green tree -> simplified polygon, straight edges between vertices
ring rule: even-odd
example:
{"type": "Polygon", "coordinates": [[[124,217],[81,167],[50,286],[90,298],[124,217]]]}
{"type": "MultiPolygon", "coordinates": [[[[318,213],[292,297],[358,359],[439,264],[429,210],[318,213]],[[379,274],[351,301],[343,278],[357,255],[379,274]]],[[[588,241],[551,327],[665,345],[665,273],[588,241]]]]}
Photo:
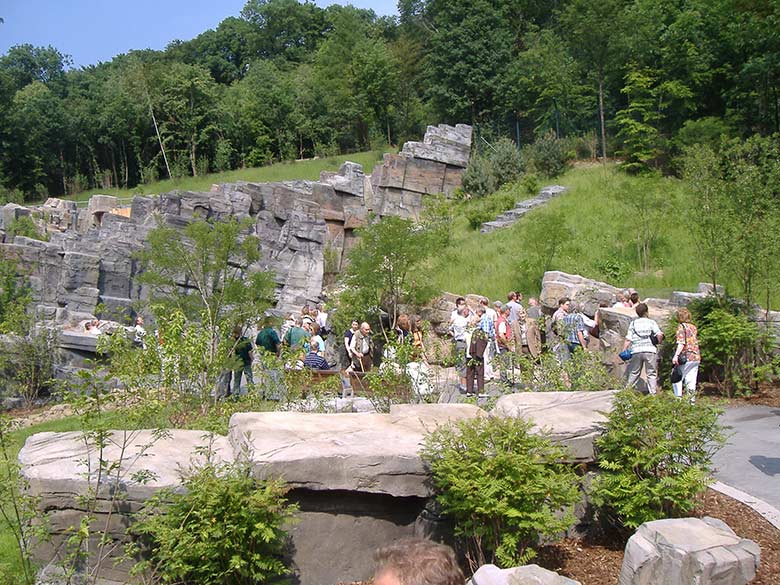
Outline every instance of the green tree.
{"type": "Polygon", "coordinates": [[[428,77],[427,92],[433,108],[442,120],[450,123],[467,121],[473,124],[489,120],[501,111],[499,94],[501,81],[505,76],[511,60],[514,34],[509,17],[510,7],[504,2],[497,3],[484,0],[461,0],[446,2],[442,0],[431,0],[426,3],[425,18],[429,22],[430,36],[427,58],[428,77]]]}
{"type": "Polygon", "coordinates": [[[591,2],[587,0],[572,0],[561,13],[560,24],[573,54],[578,57],[584,70],[592,72],[597,86],[599,121],[603,159],[607,158],[605,100],[607,76],[613,63],[619,32],[614,21],[619,20],[623,2],[622,0],[605,0],[598,2],[591,2]]]}
{"type": "Polygon", "coordinates": [[[143,283],[150,287],[152,308],[162,323],[169,321],[179,313],[182,317],[171,324],[171,334],[180,339],[188,340],[199,346],[202,355],[203,371],[198,385],[204,395],[212,389],[221,370],[231,362],[233,353],[228,337],[235,327],[257,319],[270,304],[274,285],[269,274],[258,269],[255,263],[259,258],[259,243],[256,237],[247,234],[248,226],[233,219],[211,223],[204,220],[194,221],[181,230],[162,225],[150,232],[147,247],[139,254],[145,268],[140,278],[143,283]],[[193,324],[191,332],[188,324],[193,324]]]}
{"type": "Polygon", "coordinates": [[[399,306],[403,303],[425,300],[434,294],[418,272],[426,259],[435,253],[438,244],[447,230],[446,223],[416,224],[410,220],[392,216],[388,216],[359,230],[359,241],[349,254],[344,280],[347,287],[340,297],[340,304],[350,308],[349,320],[359,315],[379,323],[386,338],[388,330],[394,330],[399,312],[399,306]],[[389,322],[387,329],[380,316],[382,308],[388,312],[389,322]]]}

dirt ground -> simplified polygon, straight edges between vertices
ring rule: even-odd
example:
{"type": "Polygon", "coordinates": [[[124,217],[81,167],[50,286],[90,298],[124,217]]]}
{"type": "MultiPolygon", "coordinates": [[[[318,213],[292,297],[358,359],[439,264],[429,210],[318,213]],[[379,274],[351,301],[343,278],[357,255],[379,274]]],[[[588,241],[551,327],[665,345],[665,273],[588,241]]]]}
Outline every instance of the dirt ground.
{"type": "MultiPolygon", "coordinates": [[[[584,585],[617,585],[622,563],[625,540],[614,537],[610,539],[594,540],[580,540],[568,539],[542,549],[537,560],[538,564],[580,582],[584,585]]],[[[778,585],[780,581],[780,530],[775,528],[761,516],[750,508],[729,497],[712,490],[707,490],[696,512],[696,516],[710,516],[723,520],[741,537],[751,539],[761,547],[761,565],[756,578],[750,585],[778,585]]]]}

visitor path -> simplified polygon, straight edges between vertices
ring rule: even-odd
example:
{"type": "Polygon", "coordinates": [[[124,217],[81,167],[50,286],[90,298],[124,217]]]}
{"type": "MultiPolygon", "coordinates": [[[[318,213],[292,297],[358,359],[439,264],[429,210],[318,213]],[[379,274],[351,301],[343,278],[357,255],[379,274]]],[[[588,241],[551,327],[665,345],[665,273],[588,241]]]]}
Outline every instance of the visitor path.
{"type": "Polygon", "coordinates": [[[746,406],[726,409],[719,420],[731,435],[728,439],[728,444],[715,455],[714,462],[717,469],[715,478],[726,484],[762,500],[780,511],[780,408],[765,406],[746,406]]]}

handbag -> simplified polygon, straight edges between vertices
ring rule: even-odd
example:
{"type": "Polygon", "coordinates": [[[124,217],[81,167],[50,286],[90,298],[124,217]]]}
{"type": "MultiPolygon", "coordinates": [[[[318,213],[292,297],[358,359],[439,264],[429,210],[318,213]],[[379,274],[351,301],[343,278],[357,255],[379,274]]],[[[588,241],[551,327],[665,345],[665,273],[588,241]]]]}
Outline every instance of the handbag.
{"type": "Polygon", "coordinates": [[[679,364],[673,367],[670,378],[672,383],[677,383],[683,380],[682,368],[679,364]]]}
{"type": "Polygon", "coordinates": [[[626,349],[622,351],[621,351],[618,355],[623,362],[627,361],[631,358],[632,354],[631,350],[630,349],[626,349]]]}

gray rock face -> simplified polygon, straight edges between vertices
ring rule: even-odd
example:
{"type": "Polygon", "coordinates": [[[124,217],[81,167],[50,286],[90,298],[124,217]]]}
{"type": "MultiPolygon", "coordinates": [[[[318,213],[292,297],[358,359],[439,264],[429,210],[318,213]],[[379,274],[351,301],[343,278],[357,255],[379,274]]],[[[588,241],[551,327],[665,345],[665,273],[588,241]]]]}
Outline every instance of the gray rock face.
{"type": "Polygon", "coordinates": [[[612,306],[620,289],[614,286],[577,275],[573,275],[558,271],[549,271],[544,274],[542,281],[542,289],[539,300],[544,309],[550,312],[557,310],[559,299],[567,297],[581,306],[584,313],[590,317],[594,315],[601,302],[607,303],[608,306],[612,306]]]}
{"type": "Polygon", "coordinates": [[[466,585],[581,585],[578,581],[573,580],[533,564],[515,568],[501,569],[491,564],[480,566],[466,585]]]}
{"type": "Polygon", "coordinates": [[[754,578],[760,562],[760,549],[753,541],[739,538],[723,521],[706,517],[702,519],[692,518],[658,520],[641,525],[627,543],[618,585],[686,585],[694,583],[698,585],[744,585],[754,578]]]}
{"type": "Polygon", "coordinates": [[[399,155],[386,154],[382,166],[374,170],[371,179],[372,210],[380,216],[393,215],[409,218],[418,218],[422,208],[422,202],[425,195],[439,194],[450,195],[461,183],[463,170],[468,164],[471,146],[472,127],[460,124],[454,127],[443,125],[437,127],[429,126],[422,142],[407,142],[399,155]]]}
{"type": "Polygon", "coordinates": [[[159,222],[179,228],[196,219],[252,218],[254,225],[253,234],[260,239],[262,260],[248,270],[273,270],[276,276],[278,308],[285,311],[320,299],[324,274],[341,270],[345,253],[355,244],[354,229],[365,225],[370,211],[383,215],[419,216],[425,194],[449,192],[458,184],[469,157],[471,141],[470,125],[429,127],[423,142],[409,144],[400,155],[394,155],[375,171],[373,179],[364,175],[361,165],[346,162],[337,173],[323,172],[319,181],[289,181],[263,184],[245,183],[217,185],[205,193],[176,191],[155,197],[136,196],[129,206],[114,196],[93,195],[86,209],[79,209],[74,202],[51,198],[42,206],[33,210],[10,203],[2,208],[0,231],[20,216],[32,214],[50,236],[50,243],[17,237],[14,242],[0,243],[0,256],[16,258],[26,271],[18,277],[29,278],[35,303],[44,308],[63,308],[92,315],[100,302],[111,319],[131,319],[134,302],[145,298],[146,291],[136,282],[141,268],[132,254],[145,246],[148,234],[159,222]],[[330,266],[325,266],[326,250],[330,266]]]}
{"type": "Polygon", "coordinates": [[[530,211],[546,203],[551,199],[565,192],[567,188],[557,185],[543,187],[538,195],[534,198],[522,201],[516,204],[515,207],[499,215],[495,220],[483,223],[480,229],[480,233],[489,233],[497,229],[501,229],[509,227],[515,223],[530,211]]]}
{"type": "Polygon", "coordinates": [[[595,461],[594,440],[602,434],[606,417],[603,413],[611,410],[614,391],[599,391],[597,392],[530,392],[505,395],[499,399],[490,415],[525,419],[533,422],[536,429],[545,431],[553,442],[568,448],[571,461],[590,463],[595,461]]]}

